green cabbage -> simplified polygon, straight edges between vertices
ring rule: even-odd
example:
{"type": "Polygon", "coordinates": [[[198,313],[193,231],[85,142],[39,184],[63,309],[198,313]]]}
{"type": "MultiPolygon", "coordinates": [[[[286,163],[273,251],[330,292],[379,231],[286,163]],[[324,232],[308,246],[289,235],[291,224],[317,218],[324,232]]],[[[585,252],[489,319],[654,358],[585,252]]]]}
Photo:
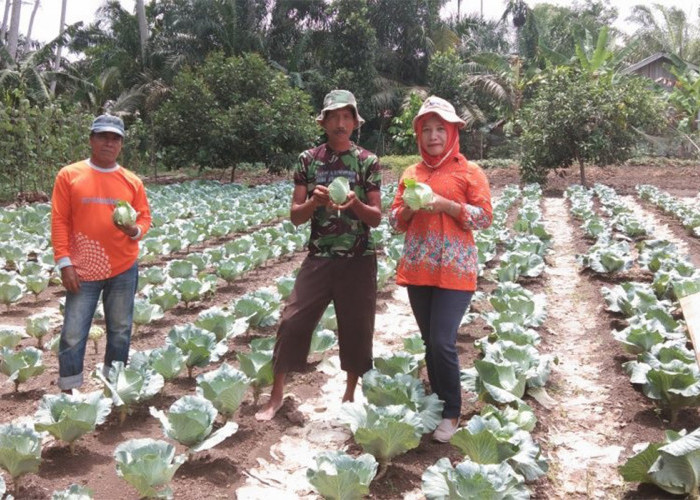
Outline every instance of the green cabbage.
{"type": "Polygon", "coordinates": [[[167,485],[177,470],[186,460],[186,455],[175,455],[175,447],[164,441],[144,438],[142,439],[134,439],[121,443],[115,450],[114,455],[116,463],[117,473],[138,490],[139,494],[145,497],[159,497],[172,498],[172,492],[167,485]],[[159,486],[166,486],[159,490],[159,486]]]}
{"type": "Polygon", "coordinates": [[[405,189],[402,196],[403,202],[413,210],[417,210],[424,207],[433,200],[433,191],[428,185],[409,178],[410,179],[404,179],[404,183],[405,189]]]}
{"type": "Polygon", "coordinates": [[[0,465],[4,470],[8,472],[15,482],[15,490],[17,490],[17,482],[19,477],[26,473],[37,473],[41,460],[41,448],[42,438],[40,434],[33,429],[24,425],[8,424],[0,425],[0,465]]]}
{"type": "Polygon", "coordinates": [[[377,471],[377,461],[371,454],[365,453],[356,458],[349,455],[344,451],[328,451],[319,453],[315,458],[315,466],[310,466],[307,470],[307,479],[317,492],[327,499],[360,499],[369,494],[369,485],[376,475],[377,471]]]}
{"type": "Polygon", "coordinates": [[[168,414],[153,407],[149,408],[150,414],[159,420],[167,437],[175,440],[187,447],[190,454],[199,451],[207,450],[215,446],[239,430],[237,423],[229,421],[213,433],[213,425],[218,413],[213,404],[203,397],[187,395],[177,400],[170,406],[168,414]]]}
{"type": "Polygon", "coordinates": [[[104,397],[101,390],[84,394],[77,392],[72,395],[62,393],[54,395],[50,394],[45,394],[39,404],[38,410],[35,414],[35,429],[40,432],[46,431],[59,440],[69,443],[71,453],[75,453],[75,443],[77,439],[86,434],[95,430],[96,426],[104,423],[112,408],[112,400],[104,397]]]}
{"type": "Polygon", "coordinates": [[[328,187],[329,195],[332,201],[337,204],[341,204],[345,202],[347,198],[350,191],[349,183],[347,178],[343,177],[337,177],[332,181],[328,187]]]}
{"type": "Polygon", "coordinates": [[[117,202],[117,203],[112,216],[114,223],[118,225],[123,226],[133,225],[136,223],[137,213],[135,209],[126,201],[121,200],[117,202]]]}

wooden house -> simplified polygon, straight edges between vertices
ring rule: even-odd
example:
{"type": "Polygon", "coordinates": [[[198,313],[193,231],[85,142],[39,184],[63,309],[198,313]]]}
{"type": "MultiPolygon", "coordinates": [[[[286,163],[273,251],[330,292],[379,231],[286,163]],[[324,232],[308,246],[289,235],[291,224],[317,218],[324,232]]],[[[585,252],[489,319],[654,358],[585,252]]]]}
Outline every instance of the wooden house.
{"type": "MultiPolygon", "coordinates": [[[[621,71],[624,74],[636,74],[647,77],[659,85],[669,90],[675,85],[676,79],[669,68],[674,65],[673,60],[665,53],[657,53],[646,58],[641,61],[626,68],[621,71]]],[[[688,67],[697,71],[699,70],[698,66],[686,62],[688,67]]]]}

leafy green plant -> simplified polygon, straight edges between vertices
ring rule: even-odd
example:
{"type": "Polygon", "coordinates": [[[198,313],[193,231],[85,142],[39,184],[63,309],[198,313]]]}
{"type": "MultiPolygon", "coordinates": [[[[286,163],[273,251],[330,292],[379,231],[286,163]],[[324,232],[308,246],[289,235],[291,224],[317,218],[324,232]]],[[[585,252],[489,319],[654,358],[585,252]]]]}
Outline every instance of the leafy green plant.
{"type": "Polygon", "coordinates": [[[337,344],[337,338],[335,333],[331,330],[317,328],[312,335],[309,352],[312,353],[322,353],[327,351],[337,344]]]}
{"type": "Polygon", "coordinates": [[[46,367],[42,362],[42,351],[32,347],[28,347],[19,351],[15,351],[11,349],[5,348],[0,349],[0,372],[8,376],[10,380],[14,382],[15,386],[15,392],[17,392],[20,384],[35,376],[43,373],[46,367]]]}
{"type": "Polygon", "coordinates": [[[610,288],[606,287],[601,287],[601,292],[608,308],[606,309],[612,312],[620,313],[626,317],[631,317],[637,314],[642,314],[653,309],[660,308],[668,309],[671,304],[667,301],[660,301],[656,296],[651,286],[645,283],[625,282],[610,288]]]}
{"type": "Polygon", "coordinates": [[[374,362],[375,368],[380,372],[391,377],[397,374],[405,374],[417,377],[420,370],[420,363],[412,354],[405,352],[398,352],[390,356],[382,357],[375,357],[374,362]]]}
{"type": "Polygon", "coordinates": [[[153,369],[167,381],[176,378],[186,367],[186,358],[181,350],[176,345],[166,345],[149,351],[135,352],[130,355],[130,365],[137,367],[145,365],[153,369]]]}
{"type": "Polygon", "coordinates": [[[414,412],[401,405],[395,405],[380,407],[371,404],[349,403],[344,403],[341,412],[341,417],[345,423],[349,425],[356,443],[361,446],[364,451],[373,455],[379,463],[379,469],[378,478],[385,474],[388,466],[394,457],[418,446],[422,435],[423,424],[419,416],[414,412]]]}
{"type": "Polygon", "coordinates": [[[4,282],[0,281],[0,303],[5,304],[9,312],[10,306],[21,299],[24,293],[24,287],[18,280],[14,278],[4,282]]]}
{"type": "Polygon", "coordinates": [[[466,426],[459,429],[451,438],[450,443],[457,447],[465,456],[475,463],[484,464],[498,464],[505,461],[512,467],[514,471],[523,476],[526,481],[533,481],[546,473],[548,469],[547,461],[542,457],[540,448],[535,443],[530,433],[521,429],[517,424],[507,421],[494,412],[486,416],[476,415],[470,419],[466,426]]]}
{"type": "Polygon", "coordinates": [[[478,464],[469,460],[465,460],[453,467],[448,458],[441,458],[424,472],[422,478],[422,490],[426,498],[430,500],[436,500],[448,498],[506,498],[516,500],[526,500],[530,498],[530,493],[520,477],[507,463],[491,464],[478,464]]]}
{"type": "Polygon", "coordinates": [[[104,337],[105,331],[101,326],[95,325],[91,325],[88,335],[89,340],[93,341],[94,353],[97,354],[98,352],[98,344],[100,340],[104,337]]]}
{"type": "Polygon", "coordinates": [[[93,490],[86,486],[82,486],[77,484],[71,484],[67,489],[54,491],[51,497],[51,500],[92,500],[94,495],[93,490]]]}
{"type": "Polygon", "coordinates": [[[27,473],[37,473],[41,462],[41,449],[42,439],[40,434],[33,429],[24,425],[8,424],[0,425],[0,467],[7,471],[13,479],[14,487],[14,495],[18,497],[21,483],[21,476],[27,473]]]}
{"type": "Polygon", "coordinates": [[[151,406],[149,413],[160,421],[166,436],[187,447],[189,454],[210,449],[238,431],[238,424],[228,421],[219,429],[212,433],[213,425],[218,413],[213,404],[208,400],[198,396],[183,396],[171,405],[167,414],[151,406]]]}
{"type": "Polygon", "coordinates": [[[263,328],[271,326],[277,323],[279,319],[281,301],[281,297],[275,290],[263,288],[250,293],[243,296],[238,299],[233,307],[235,314],[237,318],[248,317],[250,326],[263,328]]]}
{"type": "Polygon", "coordinates": [[[181,293],[173,286],[168,286],[162,285],[152,288],[147,294],[147,298],[151,303],[159,305],[164,312],[174,308],[181,301],[181,293]]]}
{"type": "Polygon", "coordinates": [[[202,374],[197,377],[197,395],[205,398],[213,403],[215,408],[227,419],[231,418],[240,405],[251,383],[250,379],[242,372],[235,369],[226,363],[223,363],[218,369],[202,374]]]}
{"type": "Polygon", "coordinates": [[[249,325],[247,317],[237,318],[230,311],[217,307],[212,307],[199,313],[198,317],[195,321],[195,325],[215,334],[217,341],[228,339],[241,335],[247,331],[249,325]]]}
{"type": "Polygon", "coordinates": [[[208,365],[209,363],[218,361],[219,357],[226,353],[228,348],[225,342],[217,342],[215,334],[191,324],[174,326],[170,331],[166,340],[167,345],[172,345],[179,348],[186,358],[186,364],[188,372],[188,377],[192,379],[192,374],[194,367],[202,367],[208,365]]]}
{"type": "Polygon", "coordinates": [[[9,325],[0,325],[0,347],[4,347],[12,349],[19,345],[22,339],[28,337],[24,331],[21,327],[9,325]]]}
{"type": "Polygon", "coordinates": [[[45,311],[43,312],[33,314],[27,317],[25,321],[25,331],[30,336],[37,339],[37,348],[43,349],[43,337],[50,333],[52,327],[53,313],[45,311]]]}
{"type": "Polygon", "coordinates": [[[117,474],[124,479],[136,489],[141,497],[154,498],[169,498],[173,495],[168,485],[177,470],[187,460],[185,455],[175,455],[175,447],[164,441],[145,438],[141,439],[132,439],[122,443],[115,448],[114,455],[116,463],[117,474]]]}
{"type": "Polygon", "coordinates": [[[35,415],[35,430],[40,431],[47,431],[57,439],[68,443],[71,453],[75,455],[75,445],[77,440],[86,433],[91,432],[99,425],[103,423],[111,411],[112,403],[110,399],[103,396],[101,391],[95,391],[90,393],[83,394],[76,392],[72,395],[61,393],[57,395],[47,394],[42,397],[35,415]]]}
{"type": "Polygon", "coordinates": [[[441,420],[442,411],[444,404],[436,394],[426,395],[422,381],[413,376],[399,373],[392,376],[383,374],[376,370],[370,370],[362,376],[362,390],[368,402],[377,406],[403,405],[408,409],[416,413],[420,418],[422,425],[422,433],[427,433],[433,431],[441,420]]]}
{"type": "Polygon", "coordinates": [[[671,425],[675,425],[679,410],[684,407],[695,407],[700,406],[700,372],[693,353],[683,345],[671,342],[654,345],[649,352],[640,353],[637,360],[623,363],[623,367],[630,377],[631,383],[640,385],[642,391],[646,396],[655,401],[669,414],[671,425]]]}
{"type": "Polygon", "coordinates": [[[137,297],[134,302],[133,319],[132,335],[136,336],[141,325],[146,325],[163,318],[164,314],[162,309],[159,305],[151,303],[146,299],[139,298],[137,297]]]}
{"type": "Polygon", "coordinates": [[[667,492],[676,495],[696,495],[700,487],[700,480],[696,472],[700,467],[700,428],[688,433],[684,429],[679,432],[671,430],[666,430],[664,442],[650,443],[640,452],[628,459],[626,463],[618,468],[625,481],[647,483],[653,484],[667,492]]]}
{"type": "Polygon", "coordinates": [[[123,423],[128,413],[130,413],[133,405],[150,399],[160,392],[164,385],[164,377],[148,366],[144,365],[138,366],[131,365],[126,366],[120,361],[114,361],[110,367],[108,377],[103,376],[103,367],[101,363],[97,365],[95,375],[104,384],[106,397],[112,397],[113,405],[119,409],[119,422],[123,423]]]}
{"type": "Polygon", "coordinates": [[[315,458],[315,465],[308,468],[306,475],[309,482],[320,495],[326,499],[349,500],[365,498],[369,493],[369,486],[377,472],[377,462],[371,454],[365,453],[355,458],[342,451],[329,451],[319,453],[315,458]]]}
{"type": "Polygon", "coordinates": [[[237,353],[237,357],[241,371],[251,380],[251,384],[253,388],[253,394],[254,404],[257,404],[258,400],[263,388],[272,384],[274,377],[272,362],[272,351],[268,350],[253,350],[248,353],[237,353]]]}

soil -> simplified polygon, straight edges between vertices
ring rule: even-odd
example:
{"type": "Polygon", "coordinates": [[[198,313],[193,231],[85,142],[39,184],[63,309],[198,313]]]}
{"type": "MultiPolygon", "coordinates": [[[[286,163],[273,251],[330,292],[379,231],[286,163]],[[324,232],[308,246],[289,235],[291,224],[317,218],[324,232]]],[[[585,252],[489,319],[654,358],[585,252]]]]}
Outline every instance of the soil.
{"type": "MultiPolygon", "coordinates": [[[[700,424],[700,413],[697,408],[682,410],[673,428],[651,401],[632,386],[621,365],[630,359],[613,338],[610,331],[624,327],[624,320],[606,312],[599,287],[611,284],[579,270],[574,257],[590,245],[569,213],[563,194],[568,185],[579,181],[579,172],[572,169],[553,173],[541,203],[547,229],[554,237],[544,276],[522,284],[535,293],[546,295],[548,317],[538,331],[543,339],[537,350],[556,359],[547,389],[548,400],[525,399],[535,410],[539,422],[532,435],[549,461],[549,472],[530,486],[533,498],[554,499],[615,498],[636,499],[669,497],[659,489],[624,482],[616,469],[632,455],[635,443],[661,441],[665,430],[696,429],[700,424]]],[[[250,393],[233,418],[239,430],[213,449],[195,454],[178,469],[171,484],[175,499],[223,498],[318,498],[305,480],[306,470],[318,451],[344,449],[353,454],[362,453],[342,421],[340,401],[346,380],[338,367],[337,347],[324,355],[311,356],[306,371],[290,376],[284,405],[272,422],[258,423],[253,416],[266,394],[255,404],[250,393]]],[[[166,409],[181,396],[194,393],[196,381],[182,374],[150,402],[137,406],[121,425],[115,411],[97,430],[80,438],[73,455],[67,445],[49,438],[44,441],[39,473],[24,475],[16,499],[49,499],[53,491],[75,484],[88,485],[98,499],[136,499],[139,494],[115,473],[114,448],[127,439],[142,437],[166,439],[157,420],[149,414],[149,406],[166,409]]],[[[675,242],[700,267],[700,240],[688,236],[677,221],[636,197],[634,186],[641,183],[653,184],[677,197],[696,197],[700,188],[700,167],[587,167],[588,184],[599,182],[614,188],[634,210],[654,227],[655,235],[675,242]]],[[[131,347],[139,351],[160,346],[172,325],[190,322],[202,309],[225,304],[247,292],[273,284],[275,278],[291,273],[302,262],[303,253],[254,270],[230,285],[221,284],[213,298],[167,312],[163,319],[139,329],[131,347]]],[[[454,464],[463,458],[455,447],[434,442],[426,434],[417,448],[395,458],[383,479],[372,483],[369,497],[378,499],[421,498],[421,474],[441,457],[449,457],[454,464]]],[[[391,283],[379,293],[375,338],[375,355],[379,356],[403,349],[403,338],[418,332],[404,290],[391,283]]],[[[43,394],[56,394],[57,359],[49,352],[44,355],[45,373],[21,385],[17,393],[12,382],[0,386],[0,421],[30,421],[43,394]]],[[[23,325],[26,317],[44,308],[57,309],[62,290],[53,285],[35,300],[28,297],[0,315],[0,324],[23,325]]],[[[481,319],[459,328],[458,347],[461,367],[469,367],[478,356],[473,342],[490,331],[481,319]]],[[[229,351],[221,361],[237,366],[236,352],[247,350],[251,338],[274,335],[274,327],[230,340],[229,351]]],[[[491,169],[487,171],[495,198],[506,184],[519,183],[516,169],[491,169]]],[[[465,393],[462,411],[462,425],[481,410],[484,404],[465,393]]],[[[104,355],[104,340],[95,353],[90,344],[85,357],[86,374],[91,372],[104,355]]],[[[88,376],[83,391],[99,390],[101,385],[88,376]]],[[[479,289],[490,291],[495,285],[484,277],[479,289]]],[[[190,250],[222,244],[223,239],[190,250]]],[[[24,340],[22,346],[34,345],[34,340],[24,340]]],[[[9,490],[13,481],[5,474],[9,490]]],[[[179,454],[185,449],[175,442],[179,454]]],[[[358,388],[357,401],[363,400],[358,388]]]]}

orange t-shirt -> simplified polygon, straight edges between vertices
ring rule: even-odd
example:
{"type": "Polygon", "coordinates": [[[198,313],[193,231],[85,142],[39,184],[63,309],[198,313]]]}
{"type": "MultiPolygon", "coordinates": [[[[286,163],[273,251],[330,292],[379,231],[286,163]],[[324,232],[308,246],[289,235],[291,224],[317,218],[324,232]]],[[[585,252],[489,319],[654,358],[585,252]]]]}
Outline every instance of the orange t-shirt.
{"type": "Polygon", "coordinates": [[[137,259],[139,251],[138,240],[148,231],[151,221],[150,210],[142,181],[133,173],[118,165],[109,169],[102,169],[94,166],[86,160],[62,168],[57,175],[52,196],[52,243],[56,262],[69,258],[81,281],[94,281],[106,279],[119,274],[130,268],[137,259]],[[127,201],[138,213],[136,224],[140,230],[139,238],[133,239],[117,228],[112,221],[113,208],[119,200],[127,201]]]}
{"type": "Polygon", "coordinates": [[[389,216],[392,227],[397,231],[406,233],[403,252],[397,267],[397,284],[404,285],[433,286],[446,289],[469,291],[476,290],[478,258],[472,230],[488,228],[492,220],[492,210],[489,184],[485,174],[479,166],[458,155],[436,169],[429,168],[422,162],[407,168],[399,181],[399,186],[389,216]],[[433,192],[460,204],[461,210],[458,217],[454,218],[445,213],[434,213],[424,210],[417,211],[408,222],[401,220],[400,213],[404,207],[402,197],[404,189],[403,178],[411,178],[430,186],[433,192]]]}

